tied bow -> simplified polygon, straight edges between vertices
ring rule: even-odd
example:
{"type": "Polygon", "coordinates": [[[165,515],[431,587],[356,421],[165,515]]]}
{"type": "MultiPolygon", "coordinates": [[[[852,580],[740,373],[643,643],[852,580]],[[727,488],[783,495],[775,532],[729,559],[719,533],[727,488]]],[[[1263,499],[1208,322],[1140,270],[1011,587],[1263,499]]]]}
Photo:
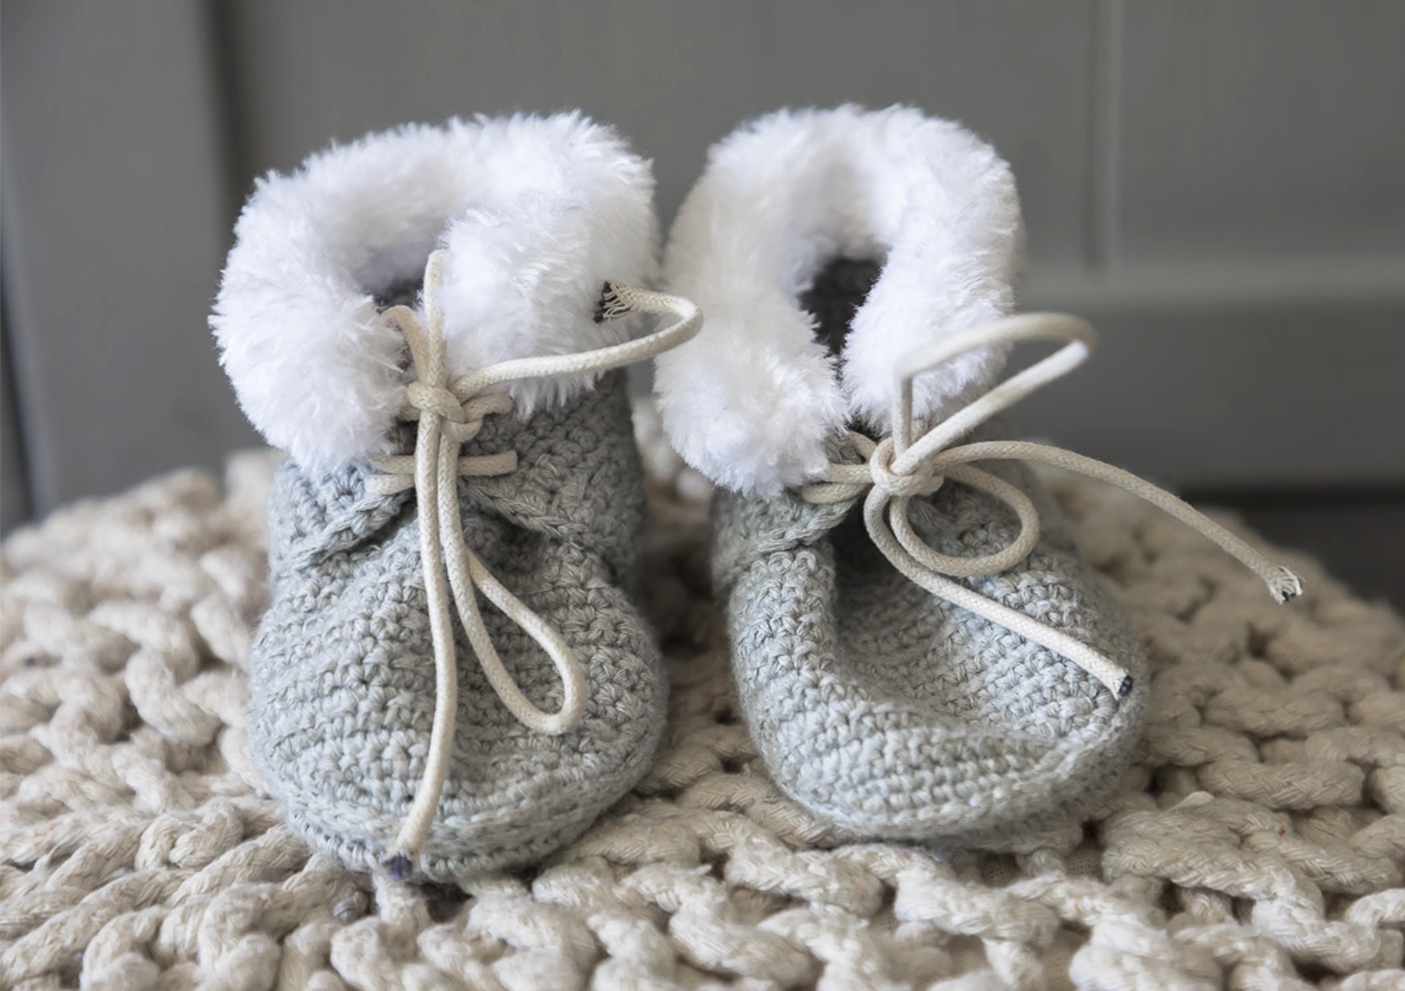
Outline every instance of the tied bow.
{"type": "Polygon", "coordinates": [[[1017,565],[1031,553],[1040,537],[1040,522],[1034,505],[1020,489],[970,463],[991,460],[1019,460],[1052,465],[1117,485],[1191,526],[1259,575],[1278,601],[1285,603],[1303,592],[1297,576],[1171,494],[1126,471],[1056,447],[1020,441],[955,443],[977,426],[1080,365],[1090,355],[1096,333],[1086,321],[1062,314],[1034,313],[1005,317],[957,334],[907,355],[898,365],[892,416],[892,434],[879,441],[851,432],[852,444],[866,462],[858,465],[830,464],[816,482],[800,489],[803,499],[820,505],[864,497],[863,516],[867,533],[886,558],[905,576],[934,595],[1008,629],[1074,662],[1120,698],[1134,687],[1128,671],[1088,645],[1023,613],[976,593],[956,579],[995,574],[1017,565]],[[964,408],[917,436],[912,413],[913,379],[960,355],[980,348],[1038,340],[1063,340],[1063,348],[995,387],[964,408]],[[983,491],[1012,509],[1021,530],[1011,543],[995,553],[972,557],[941,555],[914,532],[908,514],[912,499],[934,493],[949,480],[983,491]]]}
{"type": "Polygon", "coordinates": [[[437,300],[443,283],[444,253],[436,250],[428,259],[424,282],[424,323],[406,306],[391,307],[386,313],[406,338],[416,379],[408,385],[406,419],[418,422],[414,454],[375,458],[366,485],[369,492],[388,494],[413,488],[416,494],[420,549],[436,671],[435,707],[425,771],[385,866],[394,877],[403,878],[414,868],[436,815],[447,774],[454,736],[458,681],[450,596],[483,673],[507,709],[528,728],[551,735],[566,733],[578,723],[585,709],[587,681],[581,665],[560,633],[498,581],[465,542],[456,479],[509,475],[517,466],[516,451],[461,457],[461,447],[479,434],[486,416],[508,413],[514,406],[507,393],[487,391],[496,386],[528,379],[601,372],[648,359],[693,337],[701,326],[701,313],[692,302],[678,297],[606,283],[596,321],[612,320],[637,312],[674,315],[675,323],[644,338],[582,353],[508,360],[451,379],[447,364],[444,316],[437,300]],[[547,653],[562,681],[563,697],[558,712],[544,712],[530,701],[499,658],[477,603],[478,591],[525,632],[547,653]]]}

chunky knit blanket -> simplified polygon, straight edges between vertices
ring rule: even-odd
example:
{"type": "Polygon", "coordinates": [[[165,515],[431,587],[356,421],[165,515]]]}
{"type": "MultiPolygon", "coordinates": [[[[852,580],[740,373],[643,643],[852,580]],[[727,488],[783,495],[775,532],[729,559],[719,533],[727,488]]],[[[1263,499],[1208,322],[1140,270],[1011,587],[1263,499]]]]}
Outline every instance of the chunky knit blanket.
{"type": "Polygon", "coordinates": [[[660,490],[648,563],[651,614],[671,660],[671,725],[653,770],[581,840],[531,871],[491,875],[462,888],[413,888],[348,872],[305,848],[283,821],[248,761],[244,714],[249,633],[265,601],[263,501],[273,461],[261,453],[232,460],[224,490],[207,474],[183,471],[116,498],[76,504],[11,537],[3,549],[0,613],[0,987],[113,989],[420,988],[528,989],[623,988],[867,989],[1048,988],[1401,988],[1405,886],[1405,626],[1387,607],[1360,602],[1308,561],[1287,557],[1309,585],[1307,599],[1279,608],[1252,575],[1153,510],[1079,483],[1056,488],[1085,551],[1130,613],[1154,665],[1152,716],[1135,764],[1076,844],[1016,858],[859,840],[834,833],[787,801],[769,784],[735,711],[715,604],[707,597],[704,509],[676,492],[660,490]]]}

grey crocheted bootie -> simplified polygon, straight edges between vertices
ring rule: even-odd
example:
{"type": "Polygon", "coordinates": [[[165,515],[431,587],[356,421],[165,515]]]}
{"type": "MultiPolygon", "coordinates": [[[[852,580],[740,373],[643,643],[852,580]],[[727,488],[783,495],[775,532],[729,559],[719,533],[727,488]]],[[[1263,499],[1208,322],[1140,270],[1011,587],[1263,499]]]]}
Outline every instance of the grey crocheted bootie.
{"type": "Polygon", "coordinates": [[[576,116],[410,127],[315,156],[296,174],[262,182],[241,217],[213,322],[225,363],[247,414],[272,442],[290,450],[269,499],[271,598],[250,655],[250,749],[290,821],[313,846],[356,866],[442,881],[537,860],[582,832],[644,773],[661,734],[666,694],[659,653],[632,598],[644,524],[643,485],[621,368],[695,334],[700,317],[687,302],[606,283],[649,279],[655,242],[649,169],[609,132],[576,116]],[[631,342],[620,318],[637,311],[673,313],[679,321],[631,342]]]}
{"type": "Polygon", "coordinates": [[[1118,470],[1055,448],[1016,441],[999,414],[1021,397],[1074,368],[1092,347],[1092,329],[1075,318],[1044,314],[1009,316],[1022,239],[1018,200],[1008,168],[991,149],[957,126],[901,107],[873,114],[849,106],[835,111],[776,113],[714,147],[708,169],[681,209],[666,254],[666,279],[708,311],[708,325],[695,340],[659,360],[656,381],[663,424],[683,458],[721,486],[714,506],[713,571],[727,610],[736,684],[747,724],[777,786],[831,823],[860,834],[999,849],[1025,849],[1078,836],[1080,814],[1114,783],[1131,758],[1148,704],[1147,660],[1118,607],[1079,555],[1050,495],[1021,461],[1049,463],[1094,475],[1148,497],[1253,565],[1282,599],[1297,592],[1296,580],[1172,497],[1118,470]],[[994,383],[1013,343],[1054,340],[1064,347],[1003,384],[994,383]]]}
{"type": "MultiPolygon", "coordinates": [[[[714,505],[714,569],[719,595],[726,597],[736,685],[746,719],[768,771],[784,791],[822,817],[858,834],[1000,848],[1038,845],[1075,825],[1081,807],[1116,782],[1138,738],[1145,709],[1146,664],[1138,641],[1075,547],[1051,497],[1023,465],[998,464],[988,471],[1029,495],[1040,518],[1040,540],[1020,564],[1003,572],[965,579],[968,588],[1079,640],[1120,664],[1133,685],[1124,698],[1051,650],[930,592],[903,574],[878,551],[864,527],[862,493],[827,503],[812,503],[798,490],[768,498],[720,490],[714,505]]],[[[911,524],[919,540],[945,556],[974,557],[998,552],[1016,539],[1020,525],[1001,503],[977,489],[951,484],[908,505],[911,524]]],[[[1008,435],[997,424],[968,438],[973,442],[1008,435]]],[[[862,464],[852,444],[844,444],[835,461],[862,464]]]]}

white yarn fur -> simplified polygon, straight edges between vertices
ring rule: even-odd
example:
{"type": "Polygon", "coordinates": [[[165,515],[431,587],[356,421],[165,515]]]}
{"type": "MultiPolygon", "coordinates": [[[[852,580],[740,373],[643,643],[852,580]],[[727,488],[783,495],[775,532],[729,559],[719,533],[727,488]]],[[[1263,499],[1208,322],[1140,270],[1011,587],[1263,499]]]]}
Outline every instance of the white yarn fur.
{"type": "MultiPolygon", "coordinates": [[[[900,355],[935,339],[1011,312],[1024,239],[1018,197],[1009,167],[992,148],[957,124],[902,106],[872,112],[846,105],[832,110],[781,111],[745,126],[712,148],[706,171],[683,204],[665,250],[665,277],[671,291],[694,299],[706,313],[705,327],[695,340],[658,359],[656,385],[664,424],[674,445],[689,464],[726,487],[768,495],[813,479],[826,466],[825,438],[842,431],[851,416],[878,432],[888,431],[895,364],[900,355]],[[883,262],[881,276],[855,317],[837,369],[798,300],[827,262],[842,256],[883,262]]],[[[919,418],[938,420],[994,381],[1004,355],[989,351],[961,357],[917,382],[914,409],[919,418]]]]}
{"type": "MultiPolygon", "coordinates": [[[[443,246],[449,253],[443,298],[450,369],[454,375],[511,358],[567,353],[617,343],[628,336],[627,325],[594,322],[594,310],[605,280],[640,285],[655,277],[658,240],[650,163],[633,154],[613,131],[574,112],[547,117],[453,119],[442,126],[410,125],[315,153],[293,174],[272,173],[259,181],[239,220],[211,324],[243,410],[265,438],[314,472],[390,450],[389,430],[404,404],[403,339],[379,311],[375,295],[421,274],[430,250],[443,246]]],[[[592,375],[518,382],[510,391],[521,415],[570,397],[591,381],[592,375]]]]}

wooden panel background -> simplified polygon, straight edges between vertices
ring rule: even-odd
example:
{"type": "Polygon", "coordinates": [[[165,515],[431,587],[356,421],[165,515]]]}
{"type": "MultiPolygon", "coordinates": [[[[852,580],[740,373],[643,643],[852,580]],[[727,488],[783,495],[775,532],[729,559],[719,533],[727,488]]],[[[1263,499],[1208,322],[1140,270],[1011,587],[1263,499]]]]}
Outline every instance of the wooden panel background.
{"type": "Polygon", "coordinates": [[[1320,3],[1315,0],[1196,0],[1178,4],[1128,3],[1123,17],[1119,129],[1120,195],[1117,245],[1119,256],[1133,262],[1187,257],[1201,261],[1224,259],[1266,264],[1301,255],[1334,266],[1363,254],[1399,252],[1405,244],[1405,63],[1405,4],[1397,2],[1320,3]]]}
{"type": "Polygon", "coordinates": [[[1405,59],[1405,5],[1390,0],[1125,3],[1115,0],[964,0],[926,4],[885,0],[497,2],[302,0],[82,4],[72,0],[8,0],[3,9],[4,325],[11,384],[3,410],[5,524],[74,496],[115,490],[168,466],[216,463],[225,450],[251,441],[216,365],[204,322],[237,202],[262,170],[293,167],[312,148],[406,120],[575,106],[616,124],[655,160],[665,221],[697,174],[707,146],[741,120],[780,105],[907,102],[962,120],[995,142],[1015,166],[1026,205],[1032,250],[1025,304],[1086,312],[1104,330],[1105,346],[1081,377],[1030,402],[1021,420],[1034,431],[1181,486],[1265,488],[1405,483],[1405,393],[1396,382],[1405,363],[1405,59]]]}
{"type": "Polygon", "coordinates": [[[9,370],[8,341],[4,334],[3,314],[0,314],[0,532],[5,532],[29,517],[31,510],[25,470],[25,458],[13,393],[9,385],[9,370]]]}
{"type": "Polygon", "coordinates": [[[217,363],[204,322],[226,248],[234,201],[205,9],[184,0],[145,0],[141,4],[25,0],[0,7],[3,151],[4,281],[11,384],[25,434],[27,485],[36,511],[77,496],[115,491],[164,468],[191,463],[216,464],[228,448],[253,442],[217,363]]]}

